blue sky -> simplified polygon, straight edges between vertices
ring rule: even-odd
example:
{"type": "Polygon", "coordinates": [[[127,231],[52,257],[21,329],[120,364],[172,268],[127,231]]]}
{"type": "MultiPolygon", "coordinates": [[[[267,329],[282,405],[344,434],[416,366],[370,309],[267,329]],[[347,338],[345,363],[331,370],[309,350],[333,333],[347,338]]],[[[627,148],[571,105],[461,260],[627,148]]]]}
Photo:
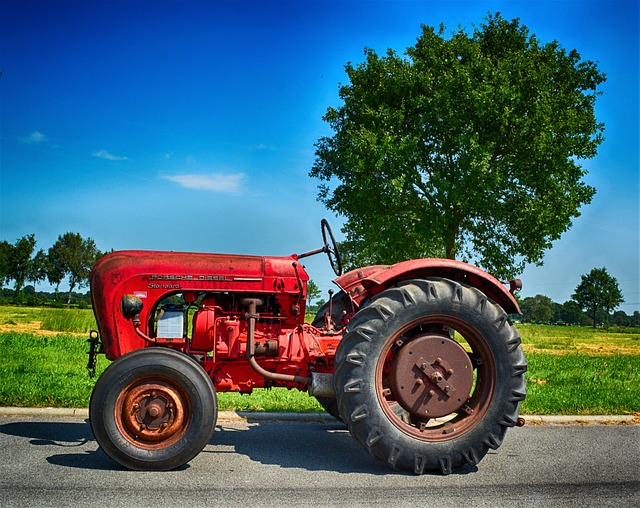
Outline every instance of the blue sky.
{"type": "MultiPolygon", "coordinates": [[[[630,313],[640,308],[639,275],[638,84],[638,1],[602,1],[261,1],[58,1],[0,0],[0,193],[0,238],[13,242],[24,234],[35,233],[39,248],[48,249],[63,232],[72,231],[93,238],[100,249],[146,249],[284,255],[320,247],[320,218],[329,218],[339,239],[341,221],[316,200],[318,182],[307,175],[314,161],[314,142],[331,132],[321,118],[328,106],[339,106],[338,84],[345,81],[344,64],[363,61],[363,48],[404,50],[415,43],[421,24],[471,29],[490,12],[501,12],[506,19],[517,17],[545,43],[557,39],[567,50],[576,48],[584,59],[596,61],[608,77],[597,103],[597,116],[607,127],[597,158],[585,161],[586,181],[598,190],[594,200],[546,255],[544,265],[525,269],[523,297],[544,294],[561,303],[569,299],[584,273],[603,266],[618,280],[627,302],[620,308],[630,313]]],[[[332,273],[324,255],[306,260],[309,273],[325,292],[331,287],[332,273]]]]}

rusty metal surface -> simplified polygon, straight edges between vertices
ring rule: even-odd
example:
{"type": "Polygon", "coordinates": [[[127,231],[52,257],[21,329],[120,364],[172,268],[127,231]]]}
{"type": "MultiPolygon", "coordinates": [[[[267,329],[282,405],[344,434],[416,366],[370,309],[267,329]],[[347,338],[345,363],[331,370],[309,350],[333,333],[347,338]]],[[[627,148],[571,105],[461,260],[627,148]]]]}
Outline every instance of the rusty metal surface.
{"type": "Polygon", "coordinates": [[[352,293],[358,304],[364,295],[371,296],[391,285],[404,280],[438,277],[447,278],[477,288],[501,306],[508,314],[521,313],[519,306],[512,293],[499,281],[491,275],[475,266],[455,260],[431,258],[406,261],[392,265],[378,265],[356,269],[333,280],[342,290],[352,293]]]}
{"type": "Polygon", "coordinates": [[[116,403],[115,423],[123,436],[138,447],[149,449],[162,449],[177,441],[183,436],[187,429],[191,411],[188,400],[180,387],[168,382],[154,381],[147,382],[143,380],[134,382],[121,392],[116,403]]]}
{"type": "Polygon", "coordinates": [[[435,418],[448,415],[460,409],[466,402],[473,384],[473,370],[471,361],[462,347],[454,341],[437,335],[427,335],[413,340],[405,347],[400,350],[391,369],[390,382],[401,406],[414,416],[425,418],[435,418]]]}

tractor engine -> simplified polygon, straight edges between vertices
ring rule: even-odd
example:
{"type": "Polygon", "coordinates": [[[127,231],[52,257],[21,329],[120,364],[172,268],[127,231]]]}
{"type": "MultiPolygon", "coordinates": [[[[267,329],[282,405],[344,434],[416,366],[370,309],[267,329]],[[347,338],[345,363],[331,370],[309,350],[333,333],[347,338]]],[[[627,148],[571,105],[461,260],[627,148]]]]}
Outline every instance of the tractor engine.
{"type": "Polygon", "coordinates": [[[231,391],[249,393],[254,389],[278,385],[306,389],[312,373],[330,372],[338,342],[336,338],[308,324],[300,324],[298,320],[303,305],[300,293],[279,295],[254,293],[207,292],[199,295],[193,292],[186,292],[181,295],[175,295],[158,305],[152,318],[154,325],[152,333],[156,340],[174,341],[180,337],[186,338],[186,351],[202,365],[212,378],[217,391],[231,391]],[[247,315],[252,301],[256,305],[253,330],[250,337],[247,315]]]}
{"type": "Polygon", "coordinates": [[[93,304],[101,331],[101,348],[108,358],[114,360],[132,351],[153,346],[164,346],[184,352],[199,362],[212,380],[216,390],[249,393],[255,388],[282,386],[306,390],[311,387],[313,377],[331,371],[339,338],[304,322],[307,274],[295,256],[276,258],[206,254],[124,251],[105,256],[94,271],[92,281],[93,304]]]}

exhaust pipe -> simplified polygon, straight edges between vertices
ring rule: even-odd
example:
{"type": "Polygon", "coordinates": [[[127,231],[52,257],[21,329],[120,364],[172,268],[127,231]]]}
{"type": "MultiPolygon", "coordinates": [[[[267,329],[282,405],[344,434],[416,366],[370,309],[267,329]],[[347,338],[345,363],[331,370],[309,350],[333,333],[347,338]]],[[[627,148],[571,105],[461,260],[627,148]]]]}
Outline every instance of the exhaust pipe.
{"type": "Polygon", "coordinates": [[[264,303],[259,299],[252,298],[242,299],[240,303],[249,309],[245,315],[248,323],[247,342],[247,350],[246,354],[250,365],[260,375],[269,380],[307,385],[311,383],[312,378],[301,376],[297,376],[270,372],[261,367],[255,359],[255,346],[254,342],[255,324],[259,316],[256,308],[264,303]]]}

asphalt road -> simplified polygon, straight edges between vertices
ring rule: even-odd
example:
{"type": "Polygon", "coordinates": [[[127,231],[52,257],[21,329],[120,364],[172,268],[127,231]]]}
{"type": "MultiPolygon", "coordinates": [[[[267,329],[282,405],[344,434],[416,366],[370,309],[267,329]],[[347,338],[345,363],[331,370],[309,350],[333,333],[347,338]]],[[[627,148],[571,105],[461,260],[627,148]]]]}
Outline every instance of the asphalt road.
{"type": "Polygon", "coordinates": [[[227,507],[384,506],[436,506],[441,508],[465,506],[554,507],[574,506],[623,507],[640,506],[640,425],[535,425],[510,430],[501,449],[491,453],[476,467],[463,469],[448,476],[433,474],[418,476],[396,472],[370,458],[338,423],[221,422],[206,449],[189,464],[177,471],[161,473],[125,471],[100,451],[84,417],[0,417],[0,507],[174,507],[223,506],[227,507]]]}

